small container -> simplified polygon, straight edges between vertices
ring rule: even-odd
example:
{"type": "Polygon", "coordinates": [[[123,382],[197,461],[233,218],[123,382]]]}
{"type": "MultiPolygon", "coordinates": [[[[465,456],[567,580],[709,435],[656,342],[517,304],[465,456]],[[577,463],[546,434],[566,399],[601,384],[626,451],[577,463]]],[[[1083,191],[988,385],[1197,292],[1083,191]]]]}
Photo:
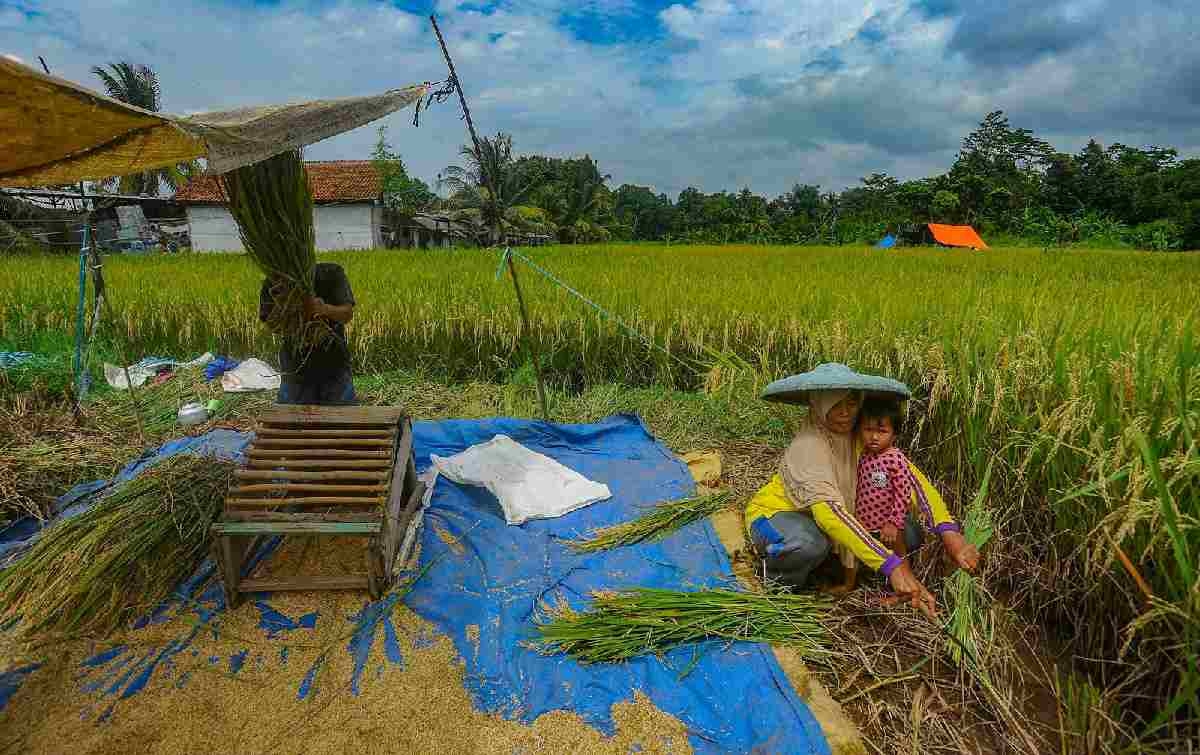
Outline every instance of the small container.
{"type": "Polygon", "coordinates": [[[208,413],[203,405],[196,403],[188,403],[181,407],[177,416],[180,425],[188,426],[204,423],[208,418],[208,413]]]}

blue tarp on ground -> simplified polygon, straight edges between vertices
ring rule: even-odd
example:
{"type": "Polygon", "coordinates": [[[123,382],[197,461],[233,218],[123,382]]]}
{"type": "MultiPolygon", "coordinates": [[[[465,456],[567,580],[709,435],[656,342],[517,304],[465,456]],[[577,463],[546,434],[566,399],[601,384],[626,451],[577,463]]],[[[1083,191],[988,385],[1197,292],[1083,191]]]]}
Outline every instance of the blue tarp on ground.
{"type": "Polygon", "coordinates": [[[587,606],[592,592],[634,586],[692,589],[730,585],[732,567],[709,521],[693,524],[663,541],[591,554],[576,554],[564,543],[595,528],[630,520],[653,502],[690,495],[695,488],[687,467],[651,436],[635,416],[618,416],[596,424],[568,426],[510,419],[415,424],[415,449],[418,470],[429,466],[429,454],[450,455],[501,433],[611,488],[614,497],[559,518],[508,527],[495,497],[481,488],[462,487],[443,479],[437,482],[422,538],[421,565],[430,569],[405,599],[411,607],[451,637],[466,664],[465,683],[480,708],[529,721],[550,710],[569,709],[603,731],[614,730],[610,708],[616,702],[632,700],[636,689],[687,725],[692,745],[700,752],[828,753],[828,747],[811,713],[796,695],[767,645],[744,643],[681,648],[662,657],[643,657],[623,664],[583,666],[564,656],[543,656],[523,645],[534,636],[532,622],[542,605],[564,600],[576,608],[587,606]]]}
{"type": "Polygon", "coordinates": [[[892,234],[888,234],[875,245],[876,248],[892,248],[896,245],[897,241],[896,237],[892,234]]]}
{"type": "MultiPolygon", "coordinates": [[[[465,684],[479,707],[527,722],[550,710],[570,710],[603,731],[612,732],[611,705],[632,700],[637,690],[687,726],[693,746],[700,752],[829,753],[823,734],[765,645],[709,643],[615,665],[582,666],[563,656],[544,656],[526,647],[539,607],[561,601],[583,608],[594,591],[634,586],[692,589],[730,585],[732,568],[709,522],[693,524],[662,542],[585,555],[574,553],[563,541],[635,517],[645,505],[690,494],[694,487],[686,466],[652,438],[636,417],[620,415],[595,424],[567,426],[513,419],[414,423],[417,468],[428,468],[430,454],[451,455],[502,433],[611,488],[614,497],[554,520],[532,521],[519,527],[507,526],[496,499],[488,492],[439,480],[426,516],[421,551],[422,576],[404,600],[451,637],[466,665],[465,684]]],[[[195,614],[195,624],[162,647],[118,646],[81,662],[81,689],[101,697],[81,714],[104,723],[118,702],[139,695],[156,673],[175,680],[172,690],[186,687],[188,673],[176,674],[173,659],[185,651],[197,655],[194,642],[204,630],[217,635],[224,605],[219,584],[204,586],[214,570],[208,561],[178,589],[178,596],[142,620],[139,625],[168,620],[171,613],[195,614]]],[[[377,635],[383,635],[388,663],[398,663],[399,647],[388,642],[390,609],[400,594],[392,592],[351,617],[353,636],[345,650],[356,659],[351,694],[358,694],[358,680],[377,635]]],[[[250,435],[218,429],[201,437],[177,440],[129,465],[116,479],[128,479],[163,457],[182,452],[207,453],[239,461],[250,435]]],[[[255,602],[268,636],[313,628],[318,619],[316,613],[294,618],[277,613],[263,597],[255,602]]],[[[104,482],[77,487],[60,501],[60,517],[80,513],[104,482]]],[[[0,674],[0,707],[37,666],[29,665],[0,674]]],[[[11,529],[0,532],[0,548],[24,545],[30,533],[11,529]]],[[[319,658],[296,694],[308,700],[319,658]]],[[[245,652],[228,657],[230,673],[237,674],[246,659],[245,652]]],[[[278,542],[274,540],[255,555],[265,558],[278,542]]],[[[287,664],[288,647],[281,643],[279,664],[287,664]]]]}

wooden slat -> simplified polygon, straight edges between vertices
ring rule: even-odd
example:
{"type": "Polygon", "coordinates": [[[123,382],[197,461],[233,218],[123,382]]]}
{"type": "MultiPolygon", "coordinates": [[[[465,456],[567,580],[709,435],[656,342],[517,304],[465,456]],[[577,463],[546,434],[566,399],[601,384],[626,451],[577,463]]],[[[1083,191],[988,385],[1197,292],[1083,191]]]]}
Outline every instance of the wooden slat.
{"type": "Polygon", "coordinates": [[[387,573],[385,573],[381,549],[378,536],[372,536],[366,545],[366,564],[368,579],[368,588],[371,598],[375,600],[380,599],[388,587],[389,582],[387,573]]]}
{"type": "Polygon", "coordinates": [[[403,507],[407,489],[411,488],[411,481],[406,478],[412,453],[413,438],[411,428],[411,424],[406,418],[400,422],[400,436],[395,449],[395,461],[392,472],[389,510],[398,510],[403,507]]]}
{"type": "Polygon", "coordinates": [[[330,521],[292,522],[272,521],[238,522],[225,521],[213,523],[213,534],[224,535],[300,534],[357,535],[374,535],[380,532],[382,525],[378,522],[342,522],[330,521]]]}
{"type": "Polygon", "coordinates": [[[246,465],[249,469],[266,470],[283,468],[288,469],[335,470],[352,471],[390,469],[391,462],[383,459],[375,460],[350,459],[339,460],[290,459],[266,460],[251,460],[246,465]]]}
{"type": "Polygon", "coordinates": [[[377,506],[383,501],[382,496],[374,498],[366,497],[331,496],[310,496],[290,498],[242,498],[230,497],[225,499],[225,506],[233,508],[269,508],[287,506],[377,506]]]}
{"type": "Polygon", "coordinates": [[[277,579],[243,579],[238,586],[239,592],[267,592],[297,590],[304,590],[368,589],[368,579],[366,575],[358,576],[318,576],[314,575],[277,579]]]}
{"type": "Polygon", "coordinates": [[[258,449],[252,446],[247,452],[247,459],[261,459],[284,458],[299,460],[326,459],[351,459],[386,460],[389,464],[393,455],[390,451],[362,450],[301,449],[292,450],[278,449],[258,449]]]}
{"type": "Polygon", "coordinates": [[[348,428],[337,429],[317,428],[287,429],[267,427],[256,430],[256,438],[382,438],[386,439],[394,436],[394,431],[389,428],[370,429],[348,428]]]}
{"type": "Polygon", "coordinates": [[[240,480],[305,480],[326,481],[349,480],[386,480],[391,472],[387,469],[379,470],[298,471],[294,470],[246,470],[240,469],[235,471],[235,476],[240,480]]]}
{"type": "Polygon", "coordinates": [[[243,510],[225,510],[222,515],[222,521],[251,521],[302,522],[334,521],[343,522],[377,522],[382,524],[383,516],[379,511],[330,511],[305,513],[293,512],[243,510]]]}
{"type": "Polygon", "coordinates": [[[254,449],[273,448],[306,448],[327,449],[333,447],[364,448],[393,448],[393,439],[371,439],[359,438],[345,439],[323,438],[265,438],[259,437],[253,443],[254,449]]]}
{"type": "Polygon", "coordinates": [[[232,497],[251,493],[301,492],[310,493],[357,494],[379,494],[387,491],[387,486],[383,485],[328,484],[312,483],[286,483],[277,483],[240,485],[229,492],[232,497]]]}
{"type": "Polygon", "coordinates": [[[261,424],[293,424],[316,425],[324,423],[332,423],[350,425],[382,426],[395,425],[405,413],[398,407],[344,406],[319,406],[277,405],[262,413],[259,419],[261,424]]]}

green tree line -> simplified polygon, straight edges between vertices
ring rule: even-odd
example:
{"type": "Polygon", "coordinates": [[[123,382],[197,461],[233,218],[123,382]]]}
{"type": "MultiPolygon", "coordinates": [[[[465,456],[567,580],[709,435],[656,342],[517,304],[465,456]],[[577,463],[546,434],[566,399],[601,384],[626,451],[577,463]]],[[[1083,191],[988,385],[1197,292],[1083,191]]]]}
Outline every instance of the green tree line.
{"type": "Polygon", "coordinates": [[[930,222],[974,225],[983,235],[1053,246],[1075,243],[1163,250],[1200,248],[1200,159],[1180,159],[1175,149],[1153,146],[1103,145],[1093,139],[1076,154],[1062,153],[1027,129],[1013,127],[1002,111],[994,111],[964,138],[948,172],[905,182],[883,173],[873,173],[843,192],[825,191],[818,185],[797,182],[790,191],[771,199],[750,191],[705,193],[689,186],[674,199],[644,186],[625,184],[611,189],[610,179],[591,157],[559,158],[538,155],[514,156],[511,135],[501,134],[481,140],[485,164],[480,166],[472,148],[462,148],[465,167],[450,166],[443,172],[443,186],[450,189],[448,198],[437,199],[427,190],[425,210],[433,207],[478,218],[485,211],[503,230],[546,234],[566,243],[611,240],[676,241],[690,243],[757,243],[870,244],[889,232],[902,232],[930,222]],[[493,199],[484,179],[491,177],[501,195],[493,199]]]}

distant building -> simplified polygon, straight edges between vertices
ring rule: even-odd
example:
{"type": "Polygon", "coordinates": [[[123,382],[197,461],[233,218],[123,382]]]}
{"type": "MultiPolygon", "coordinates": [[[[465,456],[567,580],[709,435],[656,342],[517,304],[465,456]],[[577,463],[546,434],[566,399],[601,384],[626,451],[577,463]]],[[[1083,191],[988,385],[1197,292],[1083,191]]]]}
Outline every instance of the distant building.
{"type": "MultiPolygon", "coordinates": [[[[314,228],[317,250],[365,249],[384,246],[382,226],[383,213],[380,177],[370,161],[307,161],[306,166],[314,201],[314,228]]],[[[194,251],[244,251],[235,221],[224,205],[224,193],[218,176],[202,176],[190,182],[176,192],[174,199],[186,208],[191,246],[194,251]]]]}
{"type": "Polygon", "coordinates": [[[398,220],[390,241],[391,246],[421,249],[449,248],[473,242],[476,235],[476,228],[469,222],[452,218],[447,214],[427,213],[416,213],[410,218],[398,220]]]}

